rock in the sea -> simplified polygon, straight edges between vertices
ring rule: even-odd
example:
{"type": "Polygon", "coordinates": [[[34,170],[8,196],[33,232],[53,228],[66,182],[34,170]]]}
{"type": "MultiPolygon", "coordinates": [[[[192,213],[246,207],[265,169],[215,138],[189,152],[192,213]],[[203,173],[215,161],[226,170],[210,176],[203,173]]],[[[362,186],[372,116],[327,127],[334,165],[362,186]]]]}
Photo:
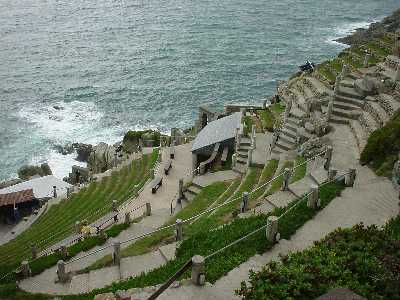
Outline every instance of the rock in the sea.
{"type": "Polygon", "coordinates": [[[77,153],[77,157],[76,160],[83,162],[87,162],[92,151],[93,147],[93,146],[89,144],[79,143],[73,143],[72,145],[74,149],[75,149],[77,153]]]}
{"type": "Polygon", "coordinates": [[[114,146],[106,144],[107,143],[100,143],[96,146],[94,146],[92,151],[90,154],[88,161],[88,169],[92,171],[90,172],[96,173],[100,173],[104,172],[109,169],[112,168],[115,162],[115,155],[116,151],[114,146]]]}
{"type": "Polygon", "coordinates": [[[53,148],[59,153],[63,155],[65,155],[70,154],[74,152],[74,148],[72,144],[67,144],[63,146],[61,145],[55,145],[53,148]]]}
{"type": "Polygon", "coordinates": [[[22,180],[18,178],[9,180],[1,182],[0,183],[0,189],[6,188],[8,187],[22,182],[22,180]]]}

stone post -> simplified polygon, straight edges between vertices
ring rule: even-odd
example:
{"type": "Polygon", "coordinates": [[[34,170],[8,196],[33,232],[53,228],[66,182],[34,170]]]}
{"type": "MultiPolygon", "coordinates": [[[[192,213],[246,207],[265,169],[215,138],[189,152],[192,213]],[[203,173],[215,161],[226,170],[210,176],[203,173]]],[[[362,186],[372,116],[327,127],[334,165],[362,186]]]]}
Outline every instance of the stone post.
{"type": "Polygon", "coordinates": [[[151,214],[151,204],[150,203],[146,203],[146,216],[150,216],[151,214]]]}
{"type": "Polygon", "coordinates": [[[126,224],[130,224],[131,220],[130,217],[130,213],[128,212],[125,213],[125,218],[124,223],[126,224]]]}
{"type": "Polygon", "coordinates": [[[236,153],[232,155],[232,167],[233,169],[236,165],[237,160],[237,156],[236,153]]]}
{"type": "Polygon", "coordinates": [[[150,175],[152,180],[156,179],[155,178],[155,171],[153,167],[151,170],[150,168],[150,175]]]}
{"type": "Polygon", "coordinates": [[[308,198],[307,205],[309,208],[316,209],[318,208],[319,200],[319,189],[317,185],[311,185],[310,189],[310,193],[308,194],[308,198]]]}
{"type": "Polygon", "coordinates": [[[343,64],[341,74],[341,78],[343,79],[349,75],[350,71],[350,70],[347,64],[343,64]]]}
{"type": "Polygon", "coordinates": [[[329,169],[328,172],[328,179],[329,181],[333,180],[336,176],[337,174],[337,170],[335,169],[329,169]]]}
{"type": "Polygon", "coordinates": [[[398,65],[395,76],[395,80],[396,82],[400,82],[400,65],[398,65]]]}
{"type": "Polygon", "coordinates": [[[57,198],[57,187],[55,186],[53,186],[53,198],[57,198]]]}
{"type": "Polygon", "coordinates": [[[241,212],[243,213],[247,211],[248,210],[248,206],[249,194],[248,192],[243,192],[242,195],[241,212]]]}
{"type": "Polygon", "coordinates": [[[31,275],[31,270],[29,264],[30,263],[26,260],[24,260],[23,262],[22,260],[21,267],[21,271],[24,278],[30,277],[31,275]]]}
{"type": "Polygon", "coordinates": [[[64,245],[63,244],[60,248],[60,253],[63,260],[66,260],[68,256],[68,251],[66,246],[64,245]]]}
{"type": "Polygon", "coordinates": [[[197,154],[193,153],[192,154],[192,172],[194,173],[197,167],[197,154]]]}
{"type": "Polygon", "coordinates": [[[72,187],[67,187],[67,198],[69,198],[73,192],[74,188],[72,187]]]}
{"type": "Polygon", "coordinates": [[[275,216],[269,216],[267,220],[266,235],[267,240],[272,243],[274,243],[278,240],[276,238],[278,231],[278,218],[275,216]]]}
{"type": "Polygon", "coordinates": [[[205,283],[205,261],[204,257],[199,255],[196,255],[192,257],[192,267],[191,280],[193,284],[199,286],[203,286],[205,283]]]}
{"type": "Polygon", "coordinates": [[[63,260],[59,260],[57,263],[57,272],[58,282],[64,283],[68,281],[68,274],[66,272],[65,266],[65,262],[63,260]]]}
{"type": "Polygon", "coordinates": [[[289,168],[285,168],[283,176],[283,181],[281,189],[282,191],[286,191],[288,190],[289,182],[291,174],[290,174],[291,172],[289,168]]]}
{"type": "Polygon", "coordinates": [[[356,176],[356,169],[349,168],[348,172],[345,176],[345,185],[349,187],[355,186],[354,185],[354,184],[356,176]]]}
{"type": "Polygon", "coordinates": [[[250,167],[252,162],[252,157],[253,151],[251,148],[249,151],[248,149],[248,154],[247,167],[250,167]]]}
{"type": "Polygon", "coordinates": [[[364,58],[363,67],[365,68],[369,67],[369,60],[371,56],[369,53],[366,53],[364,58]]]}
{"type": "Polygon", "coordinates": [[[81,232],[81,227],[82,229],[80,221],[76,221],[75,224],[75,230],[77,234],[80,234],[81,232]]]}
{"type": "Polygon", "coordinates": [[[326,116],[326,122],[330,122],[329,121],[331,118],[333,110],[333,106],[334,102],[333,97],[329,102],[328,104],[326,116]]]}
{"type": "Polygon", "coordinates": [[[120,253],[121,247],[121,243],[117,241],[113,243],[113,262],[115,265],[119,265],[120,264],[121,256],[121,251],[120,253]]]}
{"type": "Polygon", "coordinates": [[[176,233],[176,241],[181,241],[183,238],[183,223],[181,219],[177,219],[176,222],[175,226],[176,228],[175,227],[176,233]]]}
{"type": "Polygon", "coordinates": [[[183,188],[184,182],[183,178],[181,178],[179,179],[178,190],[178,198],[181,199],[184,197],[183,192],[183,188]]]}
{"type": "Polygon", "coordinates": [[[256,126],[254,125],[252,125],[252,148],[255,149],[256,147],[256,126]]]}
{"type": "Polygon", "coordinates": [[[328,146],[326,151],[324,157],[326,160],[324,164],[324,169],[328,171],[330,169],[332,158],[333,151],[333,147],[332,146],[328,146]]]}
{"type": "Polygon", "coordinates": [[[31,245],[31,249],[32,259],[36,259],[37,258],[37,254],[38,250],[36,245],[33,243],[31,245]]]}
{"type": "Polygon", "coordinates": [[[112,200],[112,210],[115,212],[119,211],[118,210],[117,205],[117,201],[116,200],[112,200]]]}
{"type": "Polygon", "coordinates": [[[338,75],[335,80],[334,90],[334,94],[337,94],[339,86],[340,80],[341,80],[340,75],[338,75]]]}

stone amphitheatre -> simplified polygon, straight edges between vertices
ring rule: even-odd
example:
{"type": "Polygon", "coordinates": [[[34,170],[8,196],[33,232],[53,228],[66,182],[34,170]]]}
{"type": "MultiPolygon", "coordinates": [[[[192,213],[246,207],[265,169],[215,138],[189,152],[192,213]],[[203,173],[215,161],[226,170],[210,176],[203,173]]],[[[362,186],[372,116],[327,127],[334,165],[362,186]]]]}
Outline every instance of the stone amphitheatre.
{"type": "MultiPolygon", "coordinates": [[[[30,226],[22,229],[11,239],[0,241],[0,298],[11,299],[226,299],[258,299],[240,283],[257,285],[248,272],[266,272],[263,268],[272,261],[285,262],[292,253],[306,250],[338,228],[351,228],[357,224],[382,226],[399,215],[400,169],[398,153],[391,153],[390,159],[377,166],[363,156],[372,155],[376,132],[391,130],[392,123],[399,119],[400,99],[400,33],[383,33],[367,43],[347,48],[336,58],[318,65],[312,70],[296,74],[289,81],[279,83],[276,95],[261,105],[227,104],[223,112],[217,112],[201,105],[198,119],[191,130],[173,130],[170,137],[161,136],[156,140],[141,141],[133,151],[125,153],[103,173],[90,173],[86,182],[68,187],[68,195],[55,196],[42,207],[30,226]]],[[[364,299],[370,293],[339,280],[323,288],[310,286],[318,297],[338,287],[344,287],[342,299],[364,299]]],[[[286,298],[310,298],[299,294],[287,294],[286,298]]],[[[393,257],[394,265],[399,266],[400,257],[393,257]]],[[[400,232],[397,227],[397,243],[400,232]]]]}

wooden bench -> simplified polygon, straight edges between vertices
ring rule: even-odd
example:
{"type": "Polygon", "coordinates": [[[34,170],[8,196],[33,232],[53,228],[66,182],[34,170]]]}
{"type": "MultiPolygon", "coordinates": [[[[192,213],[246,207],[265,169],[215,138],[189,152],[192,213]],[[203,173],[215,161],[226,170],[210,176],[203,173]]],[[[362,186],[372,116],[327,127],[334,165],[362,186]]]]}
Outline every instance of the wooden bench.
{"type": "Polygon", "coordinates": [[[170,158],[173,159],[174,159],[175,155],[175,148],[176,147],[172,146],[170,148],[170,158]]]}
{"type": "Polygon", "coordinates": [[[221,163],[224,165],[226,163],[229,150],[228,146],[227,148],[226,146],[223,150],[221,157],[221,163]]]}
{"type": "Polygon", "coordinates": [[[167,161],[164,165],[164,171],[165,175],[168,175],[169,171],[172,167],[172,161],[171,159],[167,161]]]}
{"type": "Polygon", "coordinates": [[[152,193],[154,194],[162,184],[162,177],[157,177],[153,180],[152,185],[152,193]]]}

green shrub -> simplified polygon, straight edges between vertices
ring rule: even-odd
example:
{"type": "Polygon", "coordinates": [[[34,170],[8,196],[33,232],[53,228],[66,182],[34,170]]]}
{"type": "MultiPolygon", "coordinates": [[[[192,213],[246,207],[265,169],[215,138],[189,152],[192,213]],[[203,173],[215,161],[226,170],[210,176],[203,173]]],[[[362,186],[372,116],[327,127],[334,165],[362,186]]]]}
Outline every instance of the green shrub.
{"type": "Polygon", "coordinates": [[[360,156],[360,162],[363,164],[370,164],[373,169],[380,175],[390,177],[392,171],[393,165],[397,158],[397,156],[400,151],[400,111],[397,111],[391,120],[383,127],[374,131],[369,137],[366,146],[360,156]]]}
{"type": "Polygon", "coordinates": [[[312,248],[283,257],[281,262],[271,262],[259,273],[250,272],[250,280],[249,284],[243,283],[237,292],[244,299],[314,299],[335,287],[347,287],[356,293],[369,299],[400,299],[400,277],[398,271],[400,267],[400,254],[398,241],[391,238],[394,230],[398,236],[400,232],[398,225],[399,217],[389,223],[385,228],[398,224],[395,228],[380,230],[376,226],[366,227],[357,225],[350,229],[338,229],[317,243],[312,248]]]}

